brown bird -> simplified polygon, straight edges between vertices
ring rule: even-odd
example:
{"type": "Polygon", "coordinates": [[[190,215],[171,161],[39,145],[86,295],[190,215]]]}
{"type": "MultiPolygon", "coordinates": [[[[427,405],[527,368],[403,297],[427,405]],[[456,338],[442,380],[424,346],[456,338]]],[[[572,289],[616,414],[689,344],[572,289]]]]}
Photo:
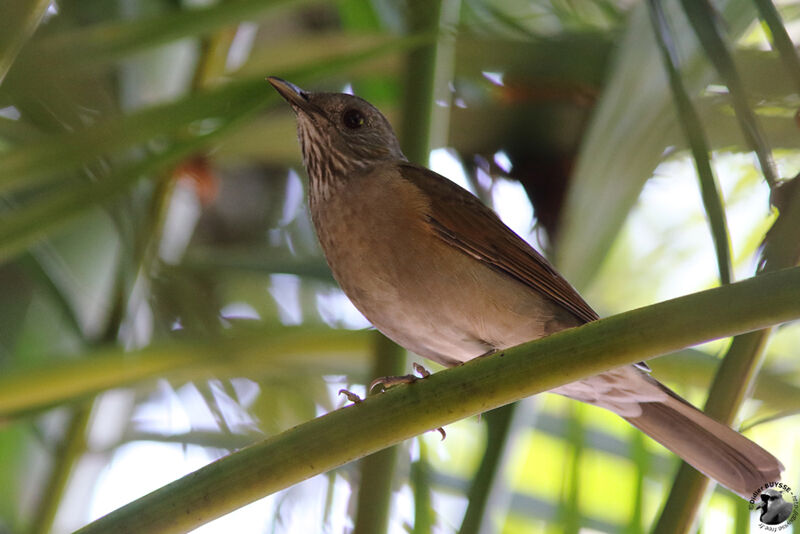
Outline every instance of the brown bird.
{"type": "MultiPolygon", "coordinates": [[[[448,366],[598,319],[597,314],[543,256],[506,226],[497,215],[467,191],[437,173],[407,160],[388,121],[375,107],[359,97],[346,94],[307,92],[284,80],[273,77],[267,79],[296,112],[301,149],[310,180],[309,201],[312,220],[332,273],[349,299],[381,332],[408,350],[448,366]]],[[[701,472],[747,499],[764,483],[777,480],[783,467],[775,457],[734,430],[709,418],[646,373],[644,365],[623,367],[557,388],[553,392],[611,410],[665,446],[701,472]]]]}

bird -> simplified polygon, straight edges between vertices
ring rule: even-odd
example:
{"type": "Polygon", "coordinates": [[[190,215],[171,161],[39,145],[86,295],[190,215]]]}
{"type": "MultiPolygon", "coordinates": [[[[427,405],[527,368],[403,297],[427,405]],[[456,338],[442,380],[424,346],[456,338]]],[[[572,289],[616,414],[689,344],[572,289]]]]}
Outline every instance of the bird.
{"type": "MultiPolygon", "coordinates": [[[[352,94],[307,91],[272,75],[266,79],[294,110],[302,158],[309,177],[309,210],[323,253],[336,281],[358,310],[381,332],[407,350],[448,367],[595,320],[600,317],[542,255],[508,227],[475,196],[448,179],[423,166],[408,161],[387,118],[369,102],[352,94]]],[[[764,483],[778,480],[784,467],[773,455],[729,427],[710,418],[649,375],[646,363],[622,367],[550,390],[555,393],[613,411],[700,471],[746,499],[764,483]]]]}
{"type": "Polygon", "coordinates": [[[763,523],[769,525],[778,525],[789,519],[794,509],[793,504],[784,500],[782,492],[773,488],[769,488],[760,494],[761,501],[756,506],[757,509],[761,509],[760,520],[763,523]]]}

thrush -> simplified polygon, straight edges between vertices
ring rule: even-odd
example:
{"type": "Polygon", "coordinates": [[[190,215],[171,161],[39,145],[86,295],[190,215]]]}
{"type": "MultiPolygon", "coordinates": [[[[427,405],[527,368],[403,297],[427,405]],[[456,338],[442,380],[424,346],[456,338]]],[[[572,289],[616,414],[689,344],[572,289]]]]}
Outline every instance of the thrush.
{"type": "MultiPolygon", "coordinates": [[[[541,254],[505,225],[496,214],[466,190],[437,173],[407,160],[388,120],[369,102],[349,94],[307,92],[277,77],[267,79],[294,110],[304,164],[309,175],[309,210],[323,251],[334,276],[348,298],[378,330],[411,352],[449,366],[598,319],[598,315],[541,254]]],[[[778,480],[783,467],[777,459],[754,442],[702,413],[649,375],[641,366],[626,366],[557,388],[553,392],[613,411],[703,473],[746,499],[764,483],[778,480]]]]}

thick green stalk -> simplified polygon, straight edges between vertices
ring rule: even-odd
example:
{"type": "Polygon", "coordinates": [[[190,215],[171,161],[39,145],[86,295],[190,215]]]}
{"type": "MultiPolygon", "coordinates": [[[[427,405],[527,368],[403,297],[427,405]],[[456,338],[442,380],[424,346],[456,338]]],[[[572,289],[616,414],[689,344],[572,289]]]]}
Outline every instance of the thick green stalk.
{"type": "MultiPolygon", "coordinates": [[[[433,109],[436,91],[437,71],[437,47],[442,7],[442,0],[406,0],[407,26],[406,30],[409,35],[422,34],[435,34],[437,38],[423,46],[410,50],[406,59],[406,81],[404,89],[405,97],[402,106],[403,113],[400,127],[400,140],[402,148],[409,160],[423,165],[427,165],[431,148],[431,133],[434,122],[433,109]]],[[[433,522],[433,517],[427,460],[424,453],[424,443],[420,440],[420,458],[411,465],[411,481],[414,494],[414,534],[430,534],[433,522]]]]}
{"type": "MultiPolygon", "coordinates": [[[[436,42],[411,50],[408,55],[407,82],[404,90],[406,99],[403,103],[404,119],[401,125],[401,145],[409,160],[423,165],[427,163],[430,150],[430,137],[435,86],[436,54],[436,42]]],[[[438,33],[441,8],[441,0],[408,0],[407,12],[409,17],[408,24],[410,34],[427,33],[438,33]]]]}
{"type": "Polygon", "coordinates": [[[78,531],[82,534],[113,532],[119,534],[185,532],[267,495],[421,433],[555,387],[618,367],[710,340],[751,331],[800,318],[800,267],[763,275],[734,284],[697,293],[603,319],[451,368],[410,385],[397,387],[352,406],[337,410],[221,459],[123,507],[78,531]]]}
{"type": "Polygon", "coordinates": [[[427,448],[424,441],[418,437],[419,453],[419,458],[410,465],[410,480],[414,493],[414,526],[411,534],[432,534],[435,521],[435,515],[432,504],[431,477],[431,469],[428,459],[427,448]]]}
{"type": "MultiPolygon", "coordinates": [[[[398,451],[396,446],[381,450],[360,460],[360,481],[358,487],[357,506],[353,534],[379,534],[387,532],[398,451]]],[[[405,367],[405,351],[378,332],[373,332],[373,358],[372,377],[401,375],[405,367]]]]}
{"type": "Polygon", "coordinates": [[[503,483],[500,473],[508,452],[509,437],[512,433],[517,408],[517,404],[509,404],[487,413],[483,416],[487,426],[487,443],[480,465],[467,495],[468,506],[458,534],[480,534],[493,531],[494,527],[490,511],[493,499],[500,490],[499,485],[503,483]]]}

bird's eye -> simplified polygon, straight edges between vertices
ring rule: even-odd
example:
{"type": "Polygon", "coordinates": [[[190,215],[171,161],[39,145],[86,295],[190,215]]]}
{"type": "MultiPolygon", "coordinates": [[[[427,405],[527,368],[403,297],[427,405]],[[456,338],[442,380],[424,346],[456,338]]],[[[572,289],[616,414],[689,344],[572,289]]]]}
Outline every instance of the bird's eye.
{"type": "Polygon", "coordinates": [[[347,110],[343,113],[342,118],[343,123],[347,128],[352,129],[357,129],[361,127],[365,124],[365,118],[363,114],[357,109],[352,108],[347,110]]]}

